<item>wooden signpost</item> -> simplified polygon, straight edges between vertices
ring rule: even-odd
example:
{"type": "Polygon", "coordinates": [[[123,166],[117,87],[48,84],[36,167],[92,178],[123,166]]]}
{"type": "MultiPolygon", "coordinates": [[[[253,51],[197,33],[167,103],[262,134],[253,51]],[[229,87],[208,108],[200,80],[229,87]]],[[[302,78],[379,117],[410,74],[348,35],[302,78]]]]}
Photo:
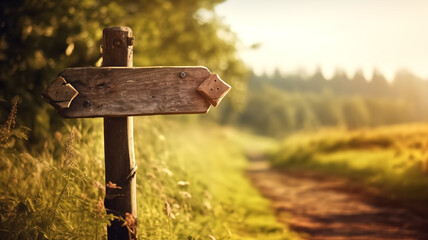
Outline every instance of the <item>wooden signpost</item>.
{"type": "Polygon", "coordinates": [[[60,115],[66,118],[81,118],[104,117],[104,126],[106,189],[105,206],[108,212],[126,220],[126,225],[123,221],[113,220],[108,228],[108,240],[136,239],[137,216],[136,201],[136,182],[135,178],[137,167],[135,163],[133,140],[133,120],[132,116],[145,115],[207,113],[211,105],[217,106],[223,97],[227,94],[231,87],[220,79],[218,75],[210,73],[206,67],[151,67],[133,68],[133,46],[134,40],[131,29],[127,27],[111,27],[103,30],[103,67],[97,68],[93,67],[67,68],[52,82],[42,94],[58,111],[60,115]]]}

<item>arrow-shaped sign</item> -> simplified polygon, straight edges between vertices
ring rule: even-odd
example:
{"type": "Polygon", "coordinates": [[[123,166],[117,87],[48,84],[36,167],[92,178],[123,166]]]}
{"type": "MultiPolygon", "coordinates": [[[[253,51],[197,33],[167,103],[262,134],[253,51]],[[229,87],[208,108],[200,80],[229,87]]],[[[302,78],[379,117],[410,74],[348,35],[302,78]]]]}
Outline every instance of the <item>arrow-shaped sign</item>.
{"type": "Polygon", "coordinates": [[[211,105],[216,106],[231,88],[228,84],[222,81],[217,74],[211,74],[206,67],[151,67],[145,68],[117,67],[86,67],[84,68],[68,68],[62,72],[58,78],[50,84],[43,94],[59,112],[63,117],[70,118],[93,117],[110,117],[163,114],[206,113],[211,105]]]}
{"type": "Polygon", "coordinates": [[[107,194],[104,202],[107,212],[117,216],[107,227],[107,236],[108,240],[127,239],[137,240],[136,165],[135,160],[133,136],[133,118],[129,116],[142,115],[198,113],[205,113],[209,110],[210,105],[217,106],[232,87],[222,81],[217,74],[211,74],[206,67],[159,67],[133,68],[133,47],[134,41],[132,30],[127,27],[110,27],[103,30],[103,67],[99,68],[89,67],[66,69],[47,87],[43,94],[63,117],[70,118],[93,117],[104,117],[105,180],[108,188],[113,191],[111,185],[120,186],[114,189],[114,194],[107,194]],[[133,224],[124,224],[122,219],[132,219],[133,224]]]}

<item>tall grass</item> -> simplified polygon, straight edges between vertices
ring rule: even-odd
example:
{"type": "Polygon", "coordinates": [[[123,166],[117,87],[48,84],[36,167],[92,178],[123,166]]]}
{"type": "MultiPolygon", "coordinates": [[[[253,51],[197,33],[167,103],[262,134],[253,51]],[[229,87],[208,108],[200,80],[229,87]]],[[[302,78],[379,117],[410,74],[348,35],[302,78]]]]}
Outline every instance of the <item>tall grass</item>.
{"type": "MultiPolygon", "coordinates": [[[[193,118],[152,116],[135,119],[135,143],[136,161],[139,167],[137,176],[138,234],[139,239],[289,239],[293,237],[292,233],[276,222],[267,200],[263,199],[252,187],[243,175],[246,163],[242,147],[237,142],[236,131],[214,125],[201,124],[193,118]]],[[[73,122],[78,124],[67,127],[67,131],[51,133],[44,145],[44,149],[34,154],[30,154],[34,149],[23,150],[19,145],[25,143],[25,133],[27,129],[13,126],[17,111],[13,109],[11,116],[1,128],[0,163],[0,239],[106,239],[106,226],[112,216],[106,214],[103,203],[105,193],[102,124],[102,119],[95,119],[73,122]]]]}
{"type": "Polygon", "coordinates": [[[281,147],[272,155],[272,161],[275,166],[280,167],[315,170],[330,174],[343,176],[364,182],[369,185],[374,185],[394,197],[398,197],[421,202],[428,200],[428,124],[409,124],[394,126],[356,130],[352,131],[332,129],[309,134],[300,133],[287,138],[282,142],[281,147]]]}
{"type": "Polygon", "coordinates": [[[187,118],[188,124],[177,121],[177,117],[167,117],[171,120],[166,120],[162,117],[146,117],[137,120],[135,126],[136,160],[140,167],[137,182],[139,221],[143,239],[288,239],[293,235],[276,222],[269,207],[269,202],[261,197],[257,191],[253,188],[243,174],[247,163],[242,146],[238,141],[237,135],[241,134],[233,129],[220,127],[214,124],[195,124],[191,117],[187,118]]]}
{"type": "Polygon", "coordinates": [[[14,129],[14,120],[16,116],[16,104],[15,104],[7,121],[1,126],[0,163],[0,239],[97,239],[105,236],[105,226],[108,222],[109,216],[106,215],[103,205],[103,188],[97,179],[92,177],[96,172],[88,173],[83,170],[91,163],[87,160],[94,156],[90,153],[81,154],[93,147],[81,141],[81,134],[75,127],[71,128],[69,134],[65,136],[58,132],[54,133],[51,139],[44,144],[44,150],[36,155],[32,155],[25,151],[21,151],[17,146],[25,140],[25,133],[27,129],[19,127],[14,129]],[[79,151],[74,147],[79,145],[79,151]]]}

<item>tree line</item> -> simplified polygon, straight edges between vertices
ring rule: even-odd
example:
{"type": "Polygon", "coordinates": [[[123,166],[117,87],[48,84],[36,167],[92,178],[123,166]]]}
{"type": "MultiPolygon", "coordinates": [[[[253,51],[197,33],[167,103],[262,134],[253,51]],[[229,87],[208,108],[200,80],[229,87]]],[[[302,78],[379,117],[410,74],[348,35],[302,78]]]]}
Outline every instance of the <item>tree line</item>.
{"type": "Polygon", "coordinates": [[[388,81],[380,72],[375,71],[371,79],[366,79],[361,71],[357,71],[351,79],[343,72],[338,70],[331,79],[326,79],[319,69],[313,75],[306,77],[302,74],[295,74],[283,75],[278,70],[270,75],[258,75],[252,74],[249,80],[247,102],[241,113],[233,115],[231,111],[226,110],[229,122],[251,129],[260,134],[275,136],[282,136],[289,133],[302,130],[314,130],[324,127],[337,127],[354,128],[369,127],[409,122],[424,121],[428,120],[428,98],[424,97],[428,89],[428,81],[424,80],[405,70],[398,71],[392,81],[388,81]]]}

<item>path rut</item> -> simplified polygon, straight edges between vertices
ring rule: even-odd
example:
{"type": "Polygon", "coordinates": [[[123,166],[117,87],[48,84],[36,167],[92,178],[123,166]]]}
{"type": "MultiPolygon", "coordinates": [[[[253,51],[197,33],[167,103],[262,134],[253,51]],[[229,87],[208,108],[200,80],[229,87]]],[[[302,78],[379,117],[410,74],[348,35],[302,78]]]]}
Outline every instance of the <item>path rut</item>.
{"type": "Polygon", "coordinates": [[[337,240],[341,239],[360,240],[375,240],[392,239],[419,240],[428,239],[428,207],[414,206],[384,197],[375,189],[368,189],[360,184],[341,178],[331,177],[309,172],[301,172],[271,169],[264,157],[253,157],[247,175],[263,195],[271,200],[279,221],[285,223],[292,230],[301,234],[304,239],[317,240],[337,240]]]}

